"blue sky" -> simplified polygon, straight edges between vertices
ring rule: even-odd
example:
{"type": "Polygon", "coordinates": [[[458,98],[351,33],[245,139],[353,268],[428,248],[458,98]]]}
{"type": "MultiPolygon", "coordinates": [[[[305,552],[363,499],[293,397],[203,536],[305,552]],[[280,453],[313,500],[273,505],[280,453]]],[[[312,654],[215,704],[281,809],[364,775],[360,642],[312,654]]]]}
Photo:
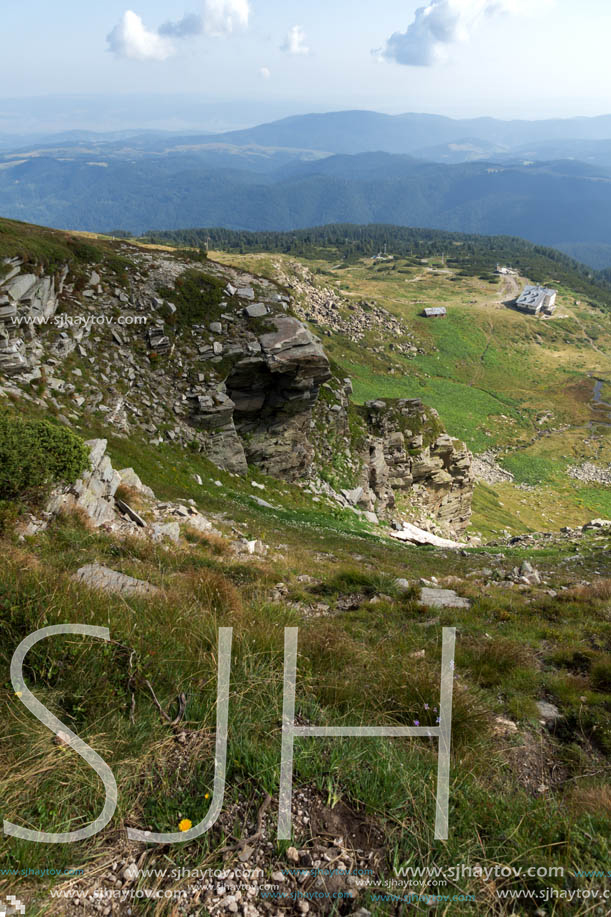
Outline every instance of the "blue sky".
{"type": "Polygon", "coordinates": [[[217,101],[238,100],[252,103],[253,119],[267,108],[306,110],[369,108],[387,112],[420,111],[460,116],[533,117],[591,115],[611,111],[611,69],[608,46],[611,29],[611,4],[606,0],[428,0],[431,8],[417,13],[426,1],[385,0],[376,4],[366,0],[186,0],[185,5],[154,0],[56,0],[2,0],[3,48],[0,70],[4,98],[62,93],[202,93],[217,101]],[[185,14],[195,14],[183,27],[189,37],[175,37],[182,27],[157,31],[165,22],[180,22],[185,14]]]}

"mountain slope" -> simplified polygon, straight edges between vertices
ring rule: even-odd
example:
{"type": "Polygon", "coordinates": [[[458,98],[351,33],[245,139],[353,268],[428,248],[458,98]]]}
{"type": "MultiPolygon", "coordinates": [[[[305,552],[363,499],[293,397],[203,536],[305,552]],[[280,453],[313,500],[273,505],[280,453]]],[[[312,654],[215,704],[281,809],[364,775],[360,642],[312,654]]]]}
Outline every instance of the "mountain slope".
{"type": "Polygon", "coordinates": [[[416,879],[427,904],[457,893],[459,914],[513,916],[516,896],[566,891],[566,876],[579,870],[585,917],[607,864],[606,838],[608,799],[605,764],[611,751],[608,624],[611,523],[589,521],[605,500],[605,487],[588,487],[566,474],[566,459],[604,451],[603,430],[589,425],[592,370],[608,367],[609,318],[563,287],[558,316],[548,321],[519,314],[504,301],[515,281],[479,277],[477,250],[459,266],[449,257],[344,260],[336,247],[323,258],[174,251],[0,221],[0,327],[12,345],[13,368],[0,370],[0,685],[0,790],[4,819],[33,830],[64,833],[92,823],[104,805],[104,786],[74,751],[74,734],[101,755],[117,780],[119,806],[97,836],[72,844],[44,845],[0,834],[0,897],[19,894],[29,912],[70,917],[109,909],[201,913],[262,917],[278,909],[287,917],[337,913],[386,913],[400,894],[414,903],[409,869],[434,852],[435,885],[416,879]],[[440,427],[445,416],[487,446],[512,445],[514,483],[477,484],[475,519],[488,544],[417,546],[399,541],[390,521],[423,515],[430,529],[448,513],[447,493],[460,484],[457,507],[470,496],[470,458],[440,427]],[[291,847],[278,839],[284,653],[298,630],[296,722],[326,726],[391,726],[391,737],[301,738],[295,743],[291,847]],[[447,841],[434,838],[438,727],[450,711],[440,701],[441,658],[455,634],[447,841]],[[57,632],[29,651],[22,680],[70,731],[55,735],[23,709],[23,685],[10,682],[15,649],[35,631],[67,622],[105,628],[94,635],[57,632]],[[217,689],[229,655],[227,744],[217,723],[217,689]],[[129,838],[126,829],[181,834],[173,847],[129,838]],[[448,319],[430,322],[419,314],[424,303],[446,302],[448,319]],[[215,777],[215,736],[226,753],[226,788],[215,777]],[[209,814],[214,825],[197,839],[185,833],[209,814]],[[554,869],[541,880],[530,875],[542,857],[554,869]],[[65,461],[68,442],[92,467],[65,461]],[[379,525],[364,506],[375,497],[383,515],[379,525]],[[456,862],[466,867],[455,887],[456,862]],[[397,737],[396,726],[419,730],[397,737]]]}
{"type": "Polygon", "coordinates": [[[611,239],[611,172],[574,162],[503,165],[482,162],[453,165],[424,163],[409,157],[370,153],[354,156],[333,156],[314,162],[289,165],[262,174],[236,162],[236,168],[212,168],[193,155],[119,161],[45,156],[6,160],[0,170],[0,212],[15,218],[93,231],[107,231],[117,228],[139,233],[149,229],[172,229],[188,226],[216,225],[236,229],[288,230],[334,222],[375,222],[425,226],[473,233],[518,235],[543,244],[606,243],[611,239]]]}

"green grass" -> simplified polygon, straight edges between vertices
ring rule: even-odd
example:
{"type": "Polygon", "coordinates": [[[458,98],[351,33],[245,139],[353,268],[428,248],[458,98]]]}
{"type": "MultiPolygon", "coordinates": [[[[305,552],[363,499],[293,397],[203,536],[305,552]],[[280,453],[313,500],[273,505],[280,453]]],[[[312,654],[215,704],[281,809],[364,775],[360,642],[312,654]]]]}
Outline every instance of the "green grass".
{"type": "MultiPolygon", "coordinates": [[[[394,576],[463,575],[491,563],[490,557],[449,555],[371,542],[365,562],[355,567],[354,554],[362,549],[349,532],[320,525],[310,544],[281,519],[270,525],[290,548],[283,556],[251,566],[245,579],[238,564],[201,543],[179,550],[87,532],[67,517],[23,548],[5,543],[0,591],[1,667],[5,686],[11,649],[33,628],[73,619],[110,627],[110,646],[82,638],[60,638],[38,645],[28,657],[27,677],[41,700],[106,758],[121,787],[119,807],[108,843],[121,823],[169,831],[185,816],[195,822],[204,816],[211,790],[217,627],[234,626],[227,804],[247,798],[255,811],[265,792],[277,793],[279,774],[279,721],[282,703],[283,627],[299,625],[298,713],[320,725],[431,722],[438,702],[441,625],[458,627],[457,667],[461,677],[454,704],[450,840],[440,844],[432,836],[436,755],[426,740],[303,740],[296,742],[295,781],[329,798],[360,806],[386,828],[385,870],[394,864],[549,863],[596,868],[607,856],[601,844],[585,844],[586,835],[604,837],[602,815],[565,809],[563,791],[533,799],[507,767],[490,727],[492,714],[513,715],[528,730],[535,721],[534,701],[543,695],[553,699],[580,730],[562,736],[557,754],[593,742],[605,749],[609,656],[591,641],[592,627],[605,628],[605,601],[590,595],[538,599],[534,605],[517,593],[484,590],[474,581],[461,585],[474,600],[471,610],[441,610],[437,627],[418,627],[428,615],[412,594],[400,595],[394,586],[394,576]],[[294,577],[305,570],[320,577],[321,587],[309,586],[314,602],[357,591],[365,597],[361,609],[309,622],[287,605],[270,603],[265,594],[280,577],[305,598],[294,577]],[[93,559],[155,583],[167,590],[156,600],[117,599],[90,591],[69,579],[72,571],[93,559]],[[149,679],[164,708],[183,690],[187,695],[187,744],[178,764],[170,730],[161,722],[143,679],[149,679]],[[573,646],[585,647],[588,667],[573,692],[563,688],[573,646]],[[368,606],[368,597],[382,591],[388,597],[380,606],[368,606]],[[543,672],[534,664],[541,646],[547,647],[543,672]],[[580,711],[576,692],[588,695],[588,712],[580,711]],[[333,551],[334,560],[316,559],[323,546],[333,551]],[[129,721],[132,692],[136,698],[135,723],[129,721]]],[[[4,687],[5,710],[2,777],[3,815],[16,822],[49,830],[64,830],[94,818],[103,799],[96,777],[68,751],[52,746],[44,727],[36,725],[4,687]]],[[[3,866],[60,868],[91,861],[99,852],[99,842],[51,849],[5,840],[0,842],[3,866]]],[[[215,849],[226,842],[226,831],[216,830],[188,847],[169,851],[172,864],[187,866],[215,863],[215,849]]],[[[473,879],[464,886],[479,902],[468,913],[481,912],[486,890],[473,879]]],[[[549,574],[557,568],[558,556],[549,549],[534,561],[549,574]]],[[[170,473],[164,462],[152,482],[159,491],[170,473]]],[[[253,532],[260,531],[261,519],[256,512],[249,518],[253,532]]],[[[584,761],[578,756],[569,772],[579,774],[584,761]]]]}
{"type": "MultiPolygon", "coordinates": [[[[68,265],[77,280],[83,275],[90,273],[94,266],[103,262],[106,269],[114,273],[118,281],[125,280],[125,269],[128,263],[119,253],[119,247],[115,242],[85,239],[82,235],[52,230],[15,221],[0,218],[0,260],[7,258],[19,258],[28,266],[38,271],[42,268],[51,275],[68,265]]],[[[0,264],[0,277],[6,269],[0,264]]]]}
{"type": "Polygon", "coordinates": [[[607,519],[611,518],[611,487],[602,488],[592,487],[578,487],[576,495],[578,500],[587,510],[600,515],[600,517],[607,519]]]}
{"type": "Polygon", "coordinates": [[[514,453],[503,457],[501,463],[503,468],[512,473],[517,484],[527,484],[531,485],[550,484],[562,473],[566,464],[556,459],[542,455],[536,455],[520,453],[514,453]]]}

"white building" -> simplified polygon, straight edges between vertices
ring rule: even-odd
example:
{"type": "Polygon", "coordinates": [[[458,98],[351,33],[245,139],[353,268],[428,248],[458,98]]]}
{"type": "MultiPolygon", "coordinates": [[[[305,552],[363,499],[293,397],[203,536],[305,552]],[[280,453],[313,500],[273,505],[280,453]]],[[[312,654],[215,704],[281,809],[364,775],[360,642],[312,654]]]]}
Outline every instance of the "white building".
{"type": "Polygon", "coordinates": [[[554,313],[556,307],[557,291],[552,289],[538,286],[526,286],[516,302],[518,308],[526,313],[536,315],[542,313],[550,315],[554,313]]]}

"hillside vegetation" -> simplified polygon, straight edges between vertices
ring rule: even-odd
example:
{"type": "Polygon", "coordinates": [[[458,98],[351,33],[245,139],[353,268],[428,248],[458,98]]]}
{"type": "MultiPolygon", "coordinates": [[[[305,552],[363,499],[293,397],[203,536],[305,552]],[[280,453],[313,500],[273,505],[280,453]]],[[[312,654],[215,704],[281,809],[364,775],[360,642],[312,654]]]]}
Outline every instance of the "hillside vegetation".
{"type": "Polygon", "coordinates": [[[142,237],[144,241],[179,247],[209,248],[238,254],[273,252],[333,263],[340,259],[347,264],[353,264],[363,257],[376,255],[385,252],[408,259],[418,259],[442,256],[449,258],[459,276],[472,277],[484,274],[491,281],[498,265],[511,265],[534,282],[543,284],[563,282],[573,291],[591,297],[592,305],[602,304],[611,308],[611,273],[597,273],[583,264],[552,248],[537,245],[517,237],[470,235],[439,230],[379,224],[360,225],[341,223],[288,232],[252,232],[215,228],[191,229],[147,233],[142,237]]]}
{"type": "Polygon", "coordinates": [[[0,153],[0,212],[9,217],[73,229],[106,232],[118,229],[139,234],[148,230],[176,229],[186,226],[219,225],[238,230],[291,230],[335,222],[382,223],[450,229],[459,232],[518,235],[537,243],[558,246],[600,266],[601,253],[611,237],[611,172],[605,159],[581,162],[572,157],[542,160],[493,154],[475,162],[433,162],[400,153],[381,152],[372,134],[368,151],[329,155],[329,148],[304,149],[299,140],[291,146],[240,144],[240,138],[169,137],[136,145],[100,141],[37,146],[0,153]]]}
{"type": "MultiPolygon", "coordinates": [[[[89,913],[196,917],[234,912],[241,917],[401,917],[413,909],[455,915],[535,915],[555,891],[554,916],[595,914],[611,863],[607,829],[611,808],[607,777],[611,742],[611,524],[592,519],[611,515],[608,486],[569,477],[568,463],[609,464],[610,321],[605,289],[561,259],[516,243],[503,253],[532,259],[532,269],[559,288],[558,312],[551,320],[528,317],[511,308],[516,288],[532,274],[498,279],[490,273],[502,241],[472,241],[471,262],[461,247],[403,251],[380,260],[336,246],[297,253],[182,250],[67,234],[1,221],[0,258],[19,256],[36,280],[68,271],[56,311],[70,331],[37,327],[39,370],[0,377],[0,452],[21,467],[34,430],[31,474],[0,479],[9,509],[0,539],[0,794],[2,818],[31,830],[72,831],[96,819],[105,800],[102,784],[70,746],[27,712],[10,677],[11,658],[20,642],[39,628],[70,622],[109,628],[109,642],[67,634],[36,644],[25,659],[24,681],[37,698],[109,763],[118,784],[118,806],[112,822],[94,838],[73,844],[37,844],[0,834],[0,899],[18,890],[30,917],[75,917],[89,913]],[[330,496],[329,481],[343,487],[346,457],[330,419],[345,402],[346,442],[363,437],[367,400],[416,397],[434,409],[418,426],[391,405],[417,440],[435,441],[443,427],[478,451],[491,451],[515,481],[477,485],[473,528],[483,538],[447,548],[399,543],[388,521],[379,524],[330,496]],[[332,363],[306,424],[316,446],[311,475],[279,480],[252,463],[240,473],[219,468],[203,452],[180,392],[205,390],[207,378],[228,378],[236,355],[207,345],[251,332],[265,341],[273,318],[285,324],[314,367],[327,359],[297,318],[321,339],[332,363]],[[437,744],[434,738],[298,738],[295,743],[293,833],[290,842],[277,840],[282,732],[285,628],[299,628],[296,719],[299,725],[437,728],[443,628],[456,628],[448,840],[434,838],[437,744]],[[128,840],[127,829],[184,833],[213,807],[220,627],[233,627],[226,785],[221,815],[211,830],[190,843],[160,846],[128,840]],[[92,500],[43,510],[38,489],[60,481],[92,500]],[[92,565],[131,578],[119,593],[86,578],[92,565]],[[156,351],[141,326],[117,323],[126,316],[147,315],[161,330],[156,351]],[[244,305],[259,297],[274,302],[279,314],[250,315],[244,305]],[[97,502],[114,480],[106,505],[113,522],[96,520],[97,502]],[[447,319],[426,320],[423,307],[445,304],[447,319]],[[98,478],[88,479],[85,452],[98,453],[98,478]],[[98,315],[111,319],[86,331],[75,320],[98,315]]],[[[275,387],[289,417],[304,388],[275,387]]],[[[245,446],[252,448],[254,424],[241,430],[245,446]]],[[[278,438],[279,418],[272,414],[271,442],[278,438]]]]}

